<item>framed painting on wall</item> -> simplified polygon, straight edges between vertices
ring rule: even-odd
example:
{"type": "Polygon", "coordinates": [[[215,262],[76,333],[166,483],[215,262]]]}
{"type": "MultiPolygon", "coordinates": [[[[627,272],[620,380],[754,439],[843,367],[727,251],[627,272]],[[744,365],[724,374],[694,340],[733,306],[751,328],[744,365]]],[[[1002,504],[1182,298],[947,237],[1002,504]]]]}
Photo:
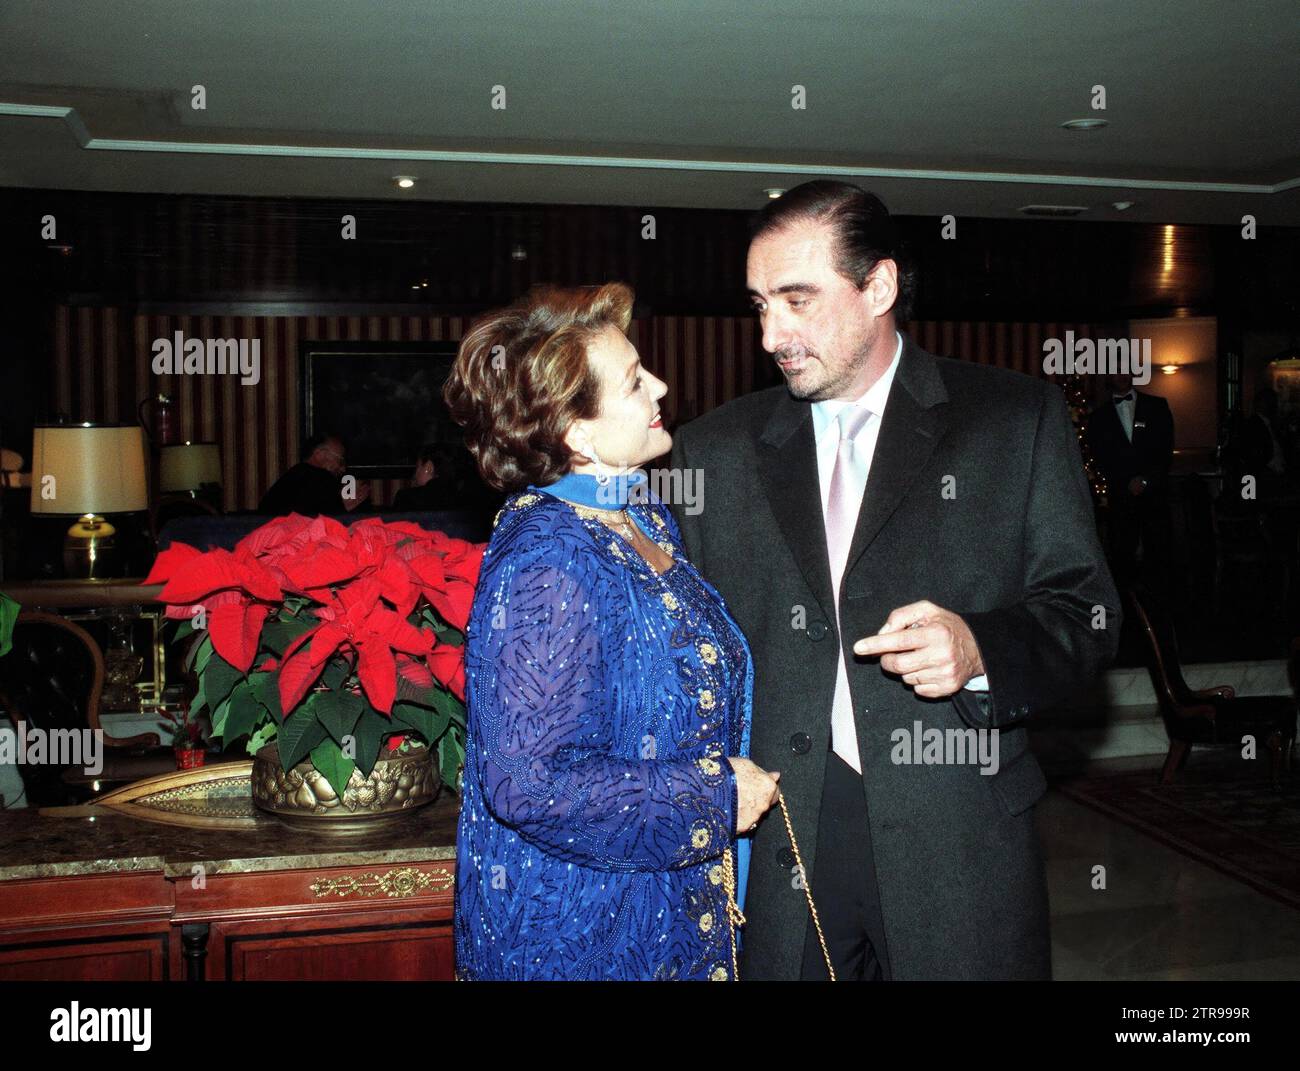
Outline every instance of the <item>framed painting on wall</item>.
{"type": "Polygon", "coordinates": [[[455,342],[355,342],[301,341],[299,347],[303,438],[323,431],[341,435],[347,446],[347,470],[360,478],[393,478],[409,476],[423,444],[441,445],[454,454],[463,452],[463,429],[452,421],[441,394],[459,345],[455,342]]]}

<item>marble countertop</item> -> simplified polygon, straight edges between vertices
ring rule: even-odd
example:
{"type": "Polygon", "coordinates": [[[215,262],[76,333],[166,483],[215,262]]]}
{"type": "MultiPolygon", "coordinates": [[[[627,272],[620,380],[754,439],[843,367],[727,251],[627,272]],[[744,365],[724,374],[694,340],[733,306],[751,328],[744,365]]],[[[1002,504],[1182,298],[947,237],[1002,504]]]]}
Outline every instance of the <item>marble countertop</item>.
{"type": "Polygon", "coordinates": [[[455,859],[455,835],[459,804],[458,797],[444,786],[433,803],[384,828],[361,834],[315,834],[289,827],[269,815],[258,814],[254,828],[230,831],[190,829],[148,822],[111,813],[90,818],[43,816],[34,809],[0,811],[0,881],[131,872],[161,871],[168,878],[190,877],[196,863],[210,875],[455,859]]]}

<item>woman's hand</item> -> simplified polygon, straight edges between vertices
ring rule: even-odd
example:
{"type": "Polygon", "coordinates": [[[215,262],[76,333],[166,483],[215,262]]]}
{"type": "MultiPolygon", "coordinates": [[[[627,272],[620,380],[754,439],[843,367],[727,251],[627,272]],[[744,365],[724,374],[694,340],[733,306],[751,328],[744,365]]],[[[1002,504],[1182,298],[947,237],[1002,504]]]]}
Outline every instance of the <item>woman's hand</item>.
{"type": "Polygon", "coordinates": [[[776,801],[779,793],[779,772],[768,773],[747,758],[732,756],[729,760],[736,776],[738,805],[735,833],[739,835],[752,831],[758,821],[776,801]]]}

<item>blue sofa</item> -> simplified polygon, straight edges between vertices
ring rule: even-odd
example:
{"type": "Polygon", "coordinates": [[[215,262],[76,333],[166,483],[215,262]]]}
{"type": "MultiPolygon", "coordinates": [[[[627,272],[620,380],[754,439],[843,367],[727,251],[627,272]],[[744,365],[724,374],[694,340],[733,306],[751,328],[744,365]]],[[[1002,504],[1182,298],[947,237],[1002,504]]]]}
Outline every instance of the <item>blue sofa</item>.
{"type": "MultiPolygon", "coordinates": [[[[247,513],[235,513],[216,516],[189,516],[173,518],[164,525],[158,536],[158,549],[163,550],[175,542],[185,543],[201,550],[217,548],[233,549],[237,542],[249,533],[274,518],[266,515],[247,513]]],[[[426,512],[384,512],[376,513],[356,513],[334,516],[341,524],[349,525],[366,518],[378,517],[386,521],[407,521],[415,523],[426,529],[440,531],[451,537],[484,543],[490,535],[490,521],[477,514],[460,511],[426,512]]]]}

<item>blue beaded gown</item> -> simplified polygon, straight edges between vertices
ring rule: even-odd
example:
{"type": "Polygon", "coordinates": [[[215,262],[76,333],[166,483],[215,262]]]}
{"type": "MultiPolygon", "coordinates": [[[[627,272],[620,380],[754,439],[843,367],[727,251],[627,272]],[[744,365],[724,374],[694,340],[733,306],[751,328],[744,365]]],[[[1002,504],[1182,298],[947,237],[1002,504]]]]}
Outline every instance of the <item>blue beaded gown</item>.
{"type": "Polygon", "coordinates": [[[553,484],[511,495],[498,515],[483,561],[466,635],[467,743],[457,844],[455,938],[457,978],[481,980],[725,980],[733,977],[732,937],[724,880],[724,853],[730,853],[742,909],[750,841],[734,837],[737,785],[727,756],[748,755],[754,666],[747,642],[718,593],[686,559],[675,519],[654,495],[634,495],[627,513],[674,561],[661,575],[620,535],[570,503],[592,501],[593,477],[570,474],[553,484]]]}

